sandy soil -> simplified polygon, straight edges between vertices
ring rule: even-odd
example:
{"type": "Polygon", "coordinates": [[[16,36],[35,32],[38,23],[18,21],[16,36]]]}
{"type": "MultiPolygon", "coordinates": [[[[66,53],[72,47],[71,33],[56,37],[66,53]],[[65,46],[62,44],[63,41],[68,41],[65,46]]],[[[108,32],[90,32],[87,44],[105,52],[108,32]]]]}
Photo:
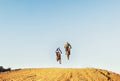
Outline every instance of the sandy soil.
{"type": "Polygon", "coordinates": [[[106,70],[91,68],[30,68],[32,69],[26,68],[28,69],[14,70],[6,72],[1,72],[0,75],[0,81],[120,81],[120,75],[106,70]]]}

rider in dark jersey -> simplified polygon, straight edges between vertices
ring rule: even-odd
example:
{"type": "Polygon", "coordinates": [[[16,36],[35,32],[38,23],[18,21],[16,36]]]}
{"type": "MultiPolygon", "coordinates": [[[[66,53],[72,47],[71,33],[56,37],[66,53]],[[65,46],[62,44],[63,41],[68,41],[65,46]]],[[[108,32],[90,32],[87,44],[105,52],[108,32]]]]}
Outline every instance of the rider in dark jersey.
{"type": "Polygon", "coordinates": [[[56,60],[59,61],[60,65],[61,63],[61,56],[62,52],[59,47],[58,47],[55,52],[56,52],[56,60]]]}

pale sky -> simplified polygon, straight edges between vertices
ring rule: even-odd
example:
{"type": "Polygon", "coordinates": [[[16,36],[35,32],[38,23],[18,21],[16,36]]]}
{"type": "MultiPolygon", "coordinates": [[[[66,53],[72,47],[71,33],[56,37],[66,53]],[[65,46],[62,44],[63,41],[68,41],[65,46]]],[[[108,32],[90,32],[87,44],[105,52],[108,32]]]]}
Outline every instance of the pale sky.
{"type": "Polygon", "coordinates": [[[108,70],[115,72],[120,73],[120,17],[120,1],[118,0],[63,0],[0,0],[0,65],[5,67],[18,68],[31,68],[36,67],[34,68],[45,67],[69,67],[82,68],[89,67],[100,68],[108,70]],[[72,46],[71,54],[70,59],[71,60],[67,61],[64,50],[64,44],[67,40],[72,46]],[[57,63],[55,57],[55,51],[57,47],[60,47],[63,53],[62,56],[62,64],[57,63]]]}

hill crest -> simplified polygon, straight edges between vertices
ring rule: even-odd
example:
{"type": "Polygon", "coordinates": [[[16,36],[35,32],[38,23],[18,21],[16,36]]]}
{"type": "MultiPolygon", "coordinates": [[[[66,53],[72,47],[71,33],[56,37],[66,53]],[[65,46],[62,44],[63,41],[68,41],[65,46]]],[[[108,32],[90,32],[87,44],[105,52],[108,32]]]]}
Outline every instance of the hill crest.
{"type": "Polygon", "coordinates": [[[28,68],[24,69],[21,69],[4,72],[1,72],[0,75],[0,81],[120,81],[120,75],[110,71],[100,69],[92,68],[28,68]]]}

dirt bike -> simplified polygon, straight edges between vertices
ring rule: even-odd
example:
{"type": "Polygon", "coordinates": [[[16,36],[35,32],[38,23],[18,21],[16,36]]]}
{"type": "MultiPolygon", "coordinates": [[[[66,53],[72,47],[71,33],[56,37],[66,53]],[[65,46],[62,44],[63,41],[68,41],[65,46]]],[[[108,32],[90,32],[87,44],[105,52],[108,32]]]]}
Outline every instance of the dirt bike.
{"type": "Polygon", "coordinates": [[[66,51],[67,58],[69,61],[70,53],[70,48],[66,48],[65,53],[66,51]]]}
{"type": "Polygon", "coordinates": [[[61,54],[58,52],[56,52],[56,57],[57,63],[59,60],[59,64],[61,64],[61,54]]]}

